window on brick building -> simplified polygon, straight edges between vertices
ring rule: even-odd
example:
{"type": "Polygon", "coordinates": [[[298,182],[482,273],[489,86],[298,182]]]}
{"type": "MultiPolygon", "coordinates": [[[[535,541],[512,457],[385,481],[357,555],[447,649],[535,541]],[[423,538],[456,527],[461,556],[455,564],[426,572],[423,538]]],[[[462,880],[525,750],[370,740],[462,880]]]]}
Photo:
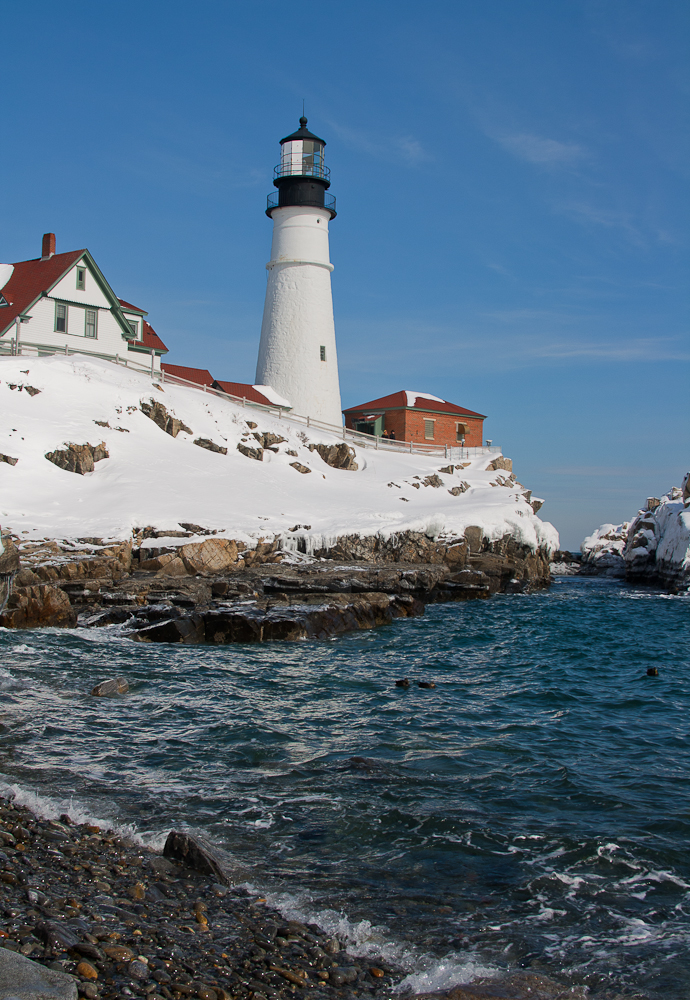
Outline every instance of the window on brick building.
{"type": "Polygon", "coordinates": [[[434,428],[435,420],[431,419],[424,419],[424,436],[426,440],[434,440],[434,428]]]}
{"type": "Polygon", "coordinates": [[[464,441],[466,434],[466,428],[464,424],[460,423],[456,423],[456,440],[459,442],[464,441]]]}

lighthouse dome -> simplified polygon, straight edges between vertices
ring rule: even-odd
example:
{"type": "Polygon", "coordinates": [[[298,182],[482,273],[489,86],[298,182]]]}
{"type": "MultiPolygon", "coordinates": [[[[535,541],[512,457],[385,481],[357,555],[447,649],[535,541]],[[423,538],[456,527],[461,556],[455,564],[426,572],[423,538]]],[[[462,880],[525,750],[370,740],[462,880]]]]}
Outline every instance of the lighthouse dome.
{"type": "Polygon", "coordinates": [[[300,129],[280,140],[281,148],[281,161],[275,170],[275,178],[302,176],[317,178],[323,181],[329,181],[329,171],[324,164],[324,148],[326,144],[324,140],[315,135],[307,129],[307,118],[303,116],[300,120],[300,129]]]}

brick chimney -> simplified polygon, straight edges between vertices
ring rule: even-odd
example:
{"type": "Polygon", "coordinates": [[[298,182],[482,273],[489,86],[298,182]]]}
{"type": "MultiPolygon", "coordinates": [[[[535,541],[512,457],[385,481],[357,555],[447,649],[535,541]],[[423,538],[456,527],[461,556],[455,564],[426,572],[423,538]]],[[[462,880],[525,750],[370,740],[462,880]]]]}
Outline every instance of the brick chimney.
{"type": "Polygon", "coordinates": [[[42,260],[48,259],[54,255],[56,251],[56,238],[54,233],[47,233],[43,235],[42,244],[42,260]]]}

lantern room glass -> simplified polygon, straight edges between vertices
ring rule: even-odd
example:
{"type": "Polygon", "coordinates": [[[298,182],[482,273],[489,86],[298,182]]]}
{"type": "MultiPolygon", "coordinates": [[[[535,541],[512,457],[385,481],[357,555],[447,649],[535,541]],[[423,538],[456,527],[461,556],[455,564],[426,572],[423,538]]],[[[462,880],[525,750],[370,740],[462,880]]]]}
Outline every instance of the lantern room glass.
{"type": "Polygon", "coordinates": [[[280,176],[293,175],[324,177],[325,173],[323,151],[323,145],[316,140],[289,140],[282,145],[280,171],[280,176]]]}

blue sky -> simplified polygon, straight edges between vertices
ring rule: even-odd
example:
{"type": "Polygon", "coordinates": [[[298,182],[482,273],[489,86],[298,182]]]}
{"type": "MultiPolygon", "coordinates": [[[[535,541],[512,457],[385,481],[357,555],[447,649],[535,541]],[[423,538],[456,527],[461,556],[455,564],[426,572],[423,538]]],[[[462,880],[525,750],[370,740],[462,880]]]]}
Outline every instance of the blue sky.
{"type": "Polygon", "coordinates": [[[304,97],[310,128],[325,138],[339,213],[330,230],[343,406],[404,388],[434,393],[489,415],[484,432],[514,460],[518,478],[547,501],[541,513],[561,530],[562,545],[573,548],[601,522],[629,518],[645,498],[677,485],[690,464],[687,196],[690,7],[674,0],[415,2],[228,2],[8,3],[2,5],[4,48],[1,261],[37,257],[43,231],[56,231],[59,251],[88,246],[118,294],[147,309],[174,362],[210,368],[219,379],[253,381],[272,225],[263,213],[281,137],[296,128],[304,97]]]}

